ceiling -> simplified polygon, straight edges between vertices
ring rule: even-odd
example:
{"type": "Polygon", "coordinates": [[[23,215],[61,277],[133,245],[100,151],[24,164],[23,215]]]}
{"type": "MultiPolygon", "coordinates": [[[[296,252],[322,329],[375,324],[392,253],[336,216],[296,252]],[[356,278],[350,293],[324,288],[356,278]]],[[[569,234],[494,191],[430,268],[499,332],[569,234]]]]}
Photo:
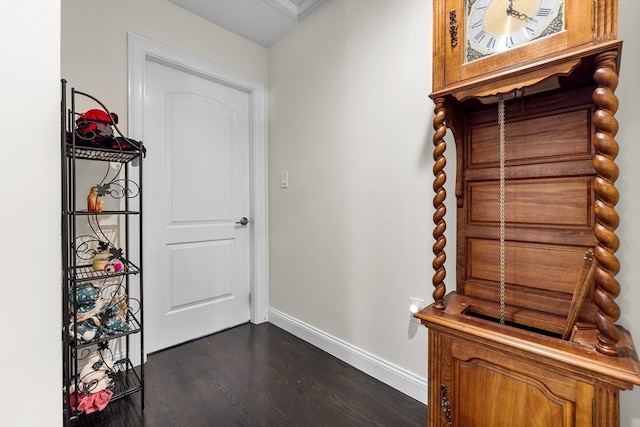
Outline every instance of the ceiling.
{"type": "Polygon", "coordinates": [[[226,29],[267,48],[295,29],[298,25],[324,5],[333,0],[169,0],[170,2],[226,29]]]}

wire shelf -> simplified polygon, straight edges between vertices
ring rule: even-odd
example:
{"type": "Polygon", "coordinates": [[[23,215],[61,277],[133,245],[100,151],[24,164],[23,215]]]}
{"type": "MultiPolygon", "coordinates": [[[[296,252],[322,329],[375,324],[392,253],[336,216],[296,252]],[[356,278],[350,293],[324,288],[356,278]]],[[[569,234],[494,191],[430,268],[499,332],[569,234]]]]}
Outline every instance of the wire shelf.
{"type": "Polygon", "coordinates": [[[118,272],[109,272],[105,270],[95,270],[92,265],[84,265],[76,266],[75,269],[71,268],[69,269],[70,281],[83,282],[95,280],[100,280],[132,274],[137,274],[141,271],[137,266],[132,263],[127,261],[122,271],[118,272]]]}
{"type": "Polygon", "coordinates": [[[74,157],[77,159],[81,159],[101,161],[108,161],[122,163],[127,163],[140,156],[140,151],[127,151],[111,149],[95,148],[85,147],[76,145],[75,149],[71,144],[67,144],[67,157],[74,157]]]}

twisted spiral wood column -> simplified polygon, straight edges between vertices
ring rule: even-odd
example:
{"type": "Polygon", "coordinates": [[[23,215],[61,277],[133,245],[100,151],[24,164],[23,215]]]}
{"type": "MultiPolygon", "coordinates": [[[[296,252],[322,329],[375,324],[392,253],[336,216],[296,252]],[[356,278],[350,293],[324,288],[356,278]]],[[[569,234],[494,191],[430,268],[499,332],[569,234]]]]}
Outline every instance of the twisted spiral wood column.
{"type": "Polygon", "coordinates": [[[615,324],[620,315],[620,309],[614,300],[620,292],[620,286],[615,277],[620,268],[620,263],[614,254],[620,245],[615,230],[619,224],[619,217],[614,208],[619,199],[619,194],[614,184],[618,176],[619,170],[614,160],[618,155],[619,147],[614,138],[618,130],[618,123],[614,116],[618,107],[618,100],[614,93],[618,83],[618,77],[616,67],[617,51],[601,53],[596,58],[596,67],[593,78],[597,86],[594,91],[592,97],[596,110],[593,115],[595,130],[593,141],[595,152],[593,164],[597,174],[594,180],[595,200],[594,204],[595,222],[594,232],[598,242],[594,250],[598,265],[595,272],[595,287],[594,298],[598,309],[594,319],[598,329],[596,349],[600,353],[613,356],[619,354],[616,345],[620,337],[619,331],[615,324]]]}
{"type": "Polygon", "coordinates": [[[446,286],[444,282],[446,275],[446,270],[444,266],[446,259],[446,255],[444,249],[446,245],[446,240],[444,236],[446,225],[444,218],[446,211],[444,203],[446,196],[444,185],[446,181],[446,174],[444,171],[446,164],[446,158],[443,154],[446,149],[446,142],[443,140],[446,133],[446,119],[447,119],[445,98],[437,98],[434,100],[435,106],[434,110],[435,114],[433,124],[435,132],[433,139],[434,148],[433,155],[434,162],[433,171],[434,177],[433,187],[435,194],[433,201],[433,205],[435,209],[433,220],[435,227],[433,231],[433,236],[435,240],[433,247],[433,252],[435,256],[432,264],[435,273],[432,279],[432,283],[435,288],[432,295],[435,302],[433,307],[437,309],[445,309],[444,296],[446,292],[446,286]]]}

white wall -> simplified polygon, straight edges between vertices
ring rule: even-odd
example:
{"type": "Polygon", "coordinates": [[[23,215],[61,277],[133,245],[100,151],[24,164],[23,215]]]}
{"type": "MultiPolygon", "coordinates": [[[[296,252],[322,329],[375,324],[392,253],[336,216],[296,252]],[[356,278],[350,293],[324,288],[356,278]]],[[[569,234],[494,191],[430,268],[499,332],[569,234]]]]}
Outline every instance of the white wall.
{"type": "MultiPolygon", "coordinates": [[[[432,252],[432,104],[428,97],[431,87],[431,28],[432,0],[334,0],[302,27],[269,49],[270,239],[270,306],[299,320],[418,375],[426,377],[426,329],[414,330],[407,316],[408,297],[422,297],[431,302],[432,252]],[[290,189],[279,189],[280,171],[289,171],[290,189]]],[[[635,117],[640,110],[639,65],[640,37],[640,4],[634,0],[620,0],[619,37],[625,40],[619,89],[620,106],[617,117],[622,125],[618,134],[620,177],[616,184],[622,197],[618,205],[621,272],[617,277],[623,289],[617,301],[623,311],[619,323],[631,331],[640,346],[640,221],[639,175],[640,143],[640,122],[635,117]]],[[[448,171],[448,240],[447,283],[450,291],[455,285],[455,258],[454,154],[450,148],[448,171]]],[[[640,386],[621,394],[621,427],[640,427],[640,386]]]]}
{"type": "Polygon", "coordinates": [[[0,425],[9,427],[58,425],[62,422],[61,407],[62,389],[61,372],[60,203],[60,84],[59,65],[60,2],[56,0],[24,2],[2,0],[0,4],[0,425]]]}
{"type": "Polygon", "coordinates": [[[401,368],[426,377],[426,329],[410,321],[408,297],[431,298],[432,169],[431,90],[431,3],[426,1],[354,1],[334,0],[295,32],[269,49],[270,307],[401,368]],[[289,171],[289,189],[280,189],[280,171],[289,171]]]}

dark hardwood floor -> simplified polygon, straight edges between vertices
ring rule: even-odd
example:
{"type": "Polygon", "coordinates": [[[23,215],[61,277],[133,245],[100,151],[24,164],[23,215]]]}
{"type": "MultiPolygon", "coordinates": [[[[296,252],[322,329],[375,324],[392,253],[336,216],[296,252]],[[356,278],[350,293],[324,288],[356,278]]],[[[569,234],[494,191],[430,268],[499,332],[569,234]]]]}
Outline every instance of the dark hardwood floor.
{"type": "Polygon", "coordinates": [[[150,355],[145,366],[145,411],[141,414],[139,393],[109,404],[102,412],[83,417],[78,425],[91,426],[306,426],[354,427],[359,426],[426,426],[426,406],[271,324],[266,323],[260,325],[246,324],[194,341],[150,355]]]}

